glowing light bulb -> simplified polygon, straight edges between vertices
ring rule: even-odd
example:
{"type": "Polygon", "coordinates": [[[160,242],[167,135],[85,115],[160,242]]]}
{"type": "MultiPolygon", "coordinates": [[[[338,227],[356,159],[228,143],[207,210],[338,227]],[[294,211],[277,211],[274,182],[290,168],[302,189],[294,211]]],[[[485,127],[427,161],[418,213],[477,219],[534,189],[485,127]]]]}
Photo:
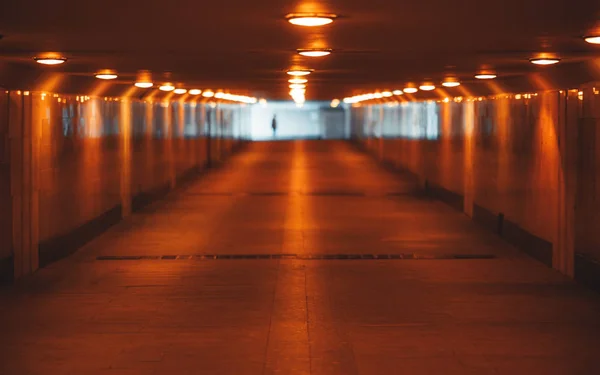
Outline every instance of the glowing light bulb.
{"type": "Polygon", "coordinates": [[[538,58],[534,58],[530,59],[530,62],[537,65],[551,65],[556,64],[560,62],[560,59],[558,58],[542,57],[538,58]]]}
{"type": "Polygon", "coordinates": [[[68,60],[67,59],[63,57],[37,57],[33,59],[37,62],[37,63],[45,65],[59,65],[64,63],[68,60]]]}
{"type": "Polygon", "coordinates": [[[286,17],[291,24],[299,26],[312,27],[322,26],[326,25],[331,24],[336,16],[335,15],[315,14],[291,14],[286,17]]]}
{"type": "Polygon", "coordinates": [[[331,50],[327,49],[307,49],[305,50],[299,49],[298,52],[300,55],[310,57],[322,57],[331,54],[331,50]]]}
{"type": "Polygon", "coordinates": [[[187,92],[191,95],[198,95],[202,93],[202,91],[198,89],[192,89],[187,92]]]}
{"type": "Polygon", "coordinates": [[[291,70],[287,72],[288,75],[295,76],[305,76],[311,74],[311,71],[309,70],[291,70]]]}
{"type": "Polygon", "coordinates": [[[166,83],[162,85],[158,88],[162,91],[169,92],[174,90],[175,88],[172,84],[168,83],[166,83]]]}

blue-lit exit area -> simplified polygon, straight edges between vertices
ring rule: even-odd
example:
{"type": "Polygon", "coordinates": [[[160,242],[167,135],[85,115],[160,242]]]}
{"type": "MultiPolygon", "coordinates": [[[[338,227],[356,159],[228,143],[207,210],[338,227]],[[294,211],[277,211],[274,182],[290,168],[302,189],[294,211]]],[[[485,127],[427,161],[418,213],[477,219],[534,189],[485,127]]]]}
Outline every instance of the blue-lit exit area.
{"type": "Polygon", "coordinates": [[[306,102],[300,106],[291,101],[271,101],[255,105],[251,109],[251,132],[250,136],[252,140],[272,140],[277,139],[281,140],[300,139],[342,139],[349,138],[350,132],[349,118],[344,108],[340,107],[332,108],[330,102],[318,101],[306,102]],[[276,129],[273,131],[273,117],[276,121],[276,129]]]}

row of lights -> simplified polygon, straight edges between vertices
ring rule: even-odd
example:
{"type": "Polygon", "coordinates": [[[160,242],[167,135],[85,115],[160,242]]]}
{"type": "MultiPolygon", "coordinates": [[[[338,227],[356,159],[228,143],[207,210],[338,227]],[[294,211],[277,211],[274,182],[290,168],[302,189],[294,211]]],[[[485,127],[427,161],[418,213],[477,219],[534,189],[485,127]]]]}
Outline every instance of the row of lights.
{"type": "MultiPolygon", "coordinates": [[[[404,90],[395,90],[394,92],[372,93],[360,95],[343,99],[347,103],[352,103],[396,95],[402,95],[404,92],[409,94],[416,93],[419,89],[425,91],[431,91],[435,89],[435,85],[431,82],[425,82],[418,87],[412,83],[407,84],[404,90]]],[[[308,27],[322,26],[331,24],[337,16],[333,14],[291,14],[286,17],[291,24],[308,27]]],[[[560,58],[554,55],[542,54],[528,60],[535,65],[552,65],[560,62],[560,58]]],[[[320,57],[329,55],[332,49],[314,49],[310,50],[302,49],[297,49],[300,55],[311,57],[320,57]]],[[[483,71],[475,75],[475,79],[486,80],[495,79],[497,76],[495,72],[487,71],[483,71]]],[[[452,88],[460,85],[459,80],[455,77],[447,77],[442,84],[445,87],[452,88]]],[[[585,41],[592,44],[600,44],[600,35],[583,37],[585,41]]],[[[294,75],[307,75],[311,72],[307,70],[294,70],[287,73],[294,75]]],[[[291,91],[290,95],[298,97],[304,91],[291,91]]],[[[339,105],[339,101],[333,100],[332,107],[339,105]]],[[[294,90],[301,90],[304,88],[294,88],[290,87],[294,90]]]]}
{"type": "MultiPolygon", "coordinates": [[[[423,83],[419,86],[413,83],[407,83],[403,89],[397,89],[393,91],[387,91],[364,94],[345,98],[343,99],[344,103],[351,104],[369,100],[386,98],[403,95],[404,93],[411,94],[418,92],[419,90],[426,91],[431,91],[436,88],[435,84],[429,81],[423,83]]],[[[460,82],[457,77],[449,76],[442,82],[442,86],[450,88],[460,86],[460,82]]],[[[495,78],[495,75],[488,73],[478,75],[480,79],[490,79],[495,78]]]]}
{"type": "MultiPolygon", "coordinates": [[[[160,91],[171,92],[178,95],[189,94],[195,96],[201,95],[206,98],[212,98],[248,104],[253,104],[257,103],[257,99],[253,97],[232,94],[220,92],[216,93],[210,90],[190,89],[189,92],[186,88],[178,87],[169,82],[165,82],[158,87],[160,91]]],[[[150,72],[146,71],[139,72],[134,85],[139,88],[146,89],[152,88],[154,85],[150,72]]],[[[53,56],[51,55],[46,57],[36,57],[35,61],[41,64],[48,65],[58,65],[67,61],[65,57],[53,56]]],[[[97,72],[94,76],[98,79],[105,80],[113,80],[118,78],[117,71],[106,69],[97,72]]]]}
{"type": "MultiPolygon", "coordinates": [[[[301,106],[305,101],[306,85],[308,81],[305,77],[311,74],[314,70],[306,69],[292,69],[286,73],[294,78],[288,80],[290,90],[289,94],[297,105],[301,106]]],[[[333,14],[290,14],[285,17],[289,23],[297,26],[312,27],[324,26],[332,23],[337,16],[333,14]]],[[[332,53],[332,50],[327,48],[313,48],[311,49],[297,49],[297,53],[302,56],[316,58],[328,56],[332,53]]]]}

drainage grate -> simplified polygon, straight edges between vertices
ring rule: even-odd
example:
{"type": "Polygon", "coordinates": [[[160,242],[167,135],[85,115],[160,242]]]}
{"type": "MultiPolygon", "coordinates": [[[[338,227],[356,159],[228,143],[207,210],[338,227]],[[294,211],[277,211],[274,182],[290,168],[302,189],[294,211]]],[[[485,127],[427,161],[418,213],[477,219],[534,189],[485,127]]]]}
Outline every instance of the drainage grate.
{"type": "Polygon", "coordinates": [[[429,254],[403,253],[401,254],[195,254],[189,255],[127,256],[98,256],[96,260],[106,261],[147,260],[278,260],[282,259],[301,260],[462,260],[485,259],[494,259],[497,257],[492,254],[429,254]]]}

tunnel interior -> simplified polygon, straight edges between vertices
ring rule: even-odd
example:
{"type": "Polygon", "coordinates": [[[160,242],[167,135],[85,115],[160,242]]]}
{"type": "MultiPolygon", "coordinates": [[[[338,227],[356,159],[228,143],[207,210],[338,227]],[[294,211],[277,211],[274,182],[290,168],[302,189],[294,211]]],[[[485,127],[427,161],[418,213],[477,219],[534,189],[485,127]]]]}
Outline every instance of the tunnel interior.
{"type": "Polygon", "coordinates": [[[27,374],[366,374],[600,374],[600,236],[600,46],[600,4],[592,0],[420,1],[362,0],[183,2],[170,4],[155,0],[54,1],[24,0],[0,5],[0,375],[27,374]]]}

